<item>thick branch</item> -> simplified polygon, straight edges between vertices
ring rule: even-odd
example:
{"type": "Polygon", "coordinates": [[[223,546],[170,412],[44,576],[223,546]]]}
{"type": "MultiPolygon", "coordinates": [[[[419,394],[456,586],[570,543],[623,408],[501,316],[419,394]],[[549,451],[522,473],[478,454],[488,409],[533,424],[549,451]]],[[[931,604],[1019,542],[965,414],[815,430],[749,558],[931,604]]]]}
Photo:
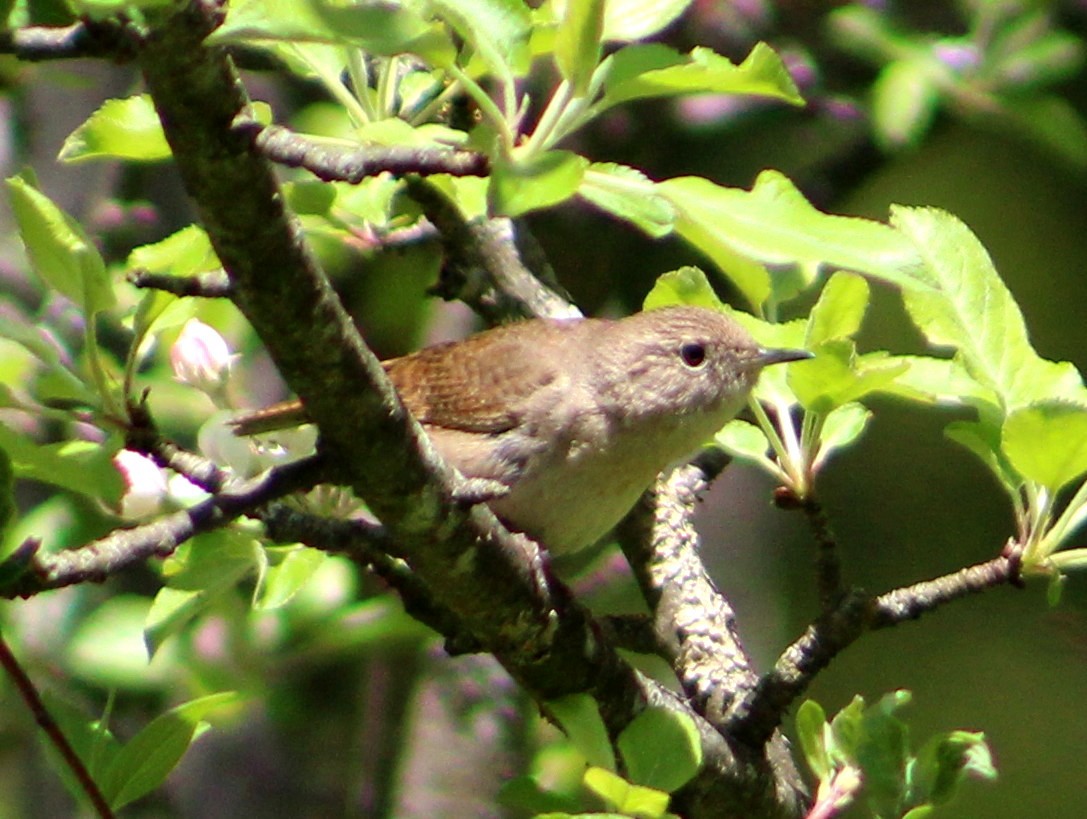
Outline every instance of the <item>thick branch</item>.
{"type": "Polygon", "coordinates": [[[698,555],[699,537],[691,521],[698,494],[707,488],[707,473],[696,464],[687,464],[662,477],[655,487],[644,495],[635,509],[622,523],[618,533],[621,545],[636,576],[651,613],[658,642],[667,649],[669,660],[687,696],[711,723],[722,727],[732,697],[754,686],[757,679],[740,641],[734,613],[727,599],[719,593],[698,555]]]}
{"type": "MultiPolygon", "coordinates": [[[[616,534],[636,576],[651,613],[655,635],[686,694],[696,710],[730,741],[726,718],[736,700],[750,694],[758,680],[740,640],[734,612],[728,600],[718,591],[698,555],[699,537],[691,522],[698,496],[727,463],[726,457],[717,450],[707,450],[699,458],[664,475],[624,520],[616,534]]],[[[767,737],[740,750],[751,762],[752,772],[768,787],[776,790],[780,803],[799,808],[804,799],[804,785],[782,736],[767,737]]],[[[697,782],[676,794],[681,803],[698,801],[697,782]]]]}

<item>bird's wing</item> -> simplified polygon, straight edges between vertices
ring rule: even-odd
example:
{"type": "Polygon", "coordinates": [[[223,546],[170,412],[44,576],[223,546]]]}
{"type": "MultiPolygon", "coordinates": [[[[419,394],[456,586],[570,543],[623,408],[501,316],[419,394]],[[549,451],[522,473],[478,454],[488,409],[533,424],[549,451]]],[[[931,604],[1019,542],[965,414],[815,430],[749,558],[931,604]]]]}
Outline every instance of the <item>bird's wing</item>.
{"type": "Polygon", "coordinates": [[[437,345],[403,357],[384,362],[384,367],[406,406],[421,424],[469,432],[497,434],[514,428],[522,421],[528,397],[557,380],[564,363],[551,356],[539,355],[540,345],[548,345],[561,338],[564,328],[560,325],[534,321],[531,326],[523,326],[513,335],[504,327],[456,343],[456,352],[450,356],[451,345],[437,345]]]}

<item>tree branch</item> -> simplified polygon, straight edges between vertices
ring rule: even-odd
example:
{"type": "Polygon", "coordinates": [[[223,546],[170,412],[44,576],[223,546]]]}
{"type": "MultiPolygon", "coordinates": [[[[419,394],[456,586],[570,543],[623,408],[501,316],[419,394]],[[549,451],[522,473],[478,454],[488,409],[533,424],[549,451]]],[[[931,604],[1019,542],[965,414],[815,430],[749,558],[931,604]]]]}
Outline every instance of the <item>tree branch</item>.
{"type": "Polygon", "coordinates": [[[485,156],[476,152],[432,147],[371,145],[352,147],[324,143],[296,134],[284,127],[261,124],[252,120],[237,123],[235,127],[250,134],[255,149],[272,161],[289,167],[306,169],[323,181],[339,181],[356,184],[368,177],[385,172],[399,176],[410,174],[423,176],[440,173],[456,176],[483,176],[489,172],[489,162],[485,156]]]}
{"type": "Polygon", "coordinates": [[[87,20],[64,27],[32,26],[0,32],[0,53],[9,53],[23,61],[38,61],[92,57],[109,58],[116,62],[127,62],[136,56],[130,32],[123,26],[106,21],[95,22],[87,20]]]}
{"type": "Polygon", "coordinates": [[[133,270],[125,277],[134,287],[161,290],[182,297],[227,298],[233,293],[229,279],[223,271],[213,271],[189,277],[174,276],[166,274],[157,274],[144,270],[133,270]]]}
{"type": "Polygon", "coordinates": [[[410,178],[406,180],[408,192],[440,234],[446,254],[441,280],[434,293],[448,300],[458,299],[466,302],[493,324],[506,322],[514,318],[530,317],[572,318],[581,315],[561,290],[540,249],[527,231],[512,220],[500,218],[477,222],[466,221],[455,204],[434,186],[425,180],[410,178]],[[528,257],[536,268],[536,273],[522,260],[522,255],[528,257]]]}
{"type": "Polygon", "coordinates": [[[620,525],[617,534],[651,612],[654,631],[685,692],[697,710],[718,727],[723,727],[731,697],[754,686],[757,678],[739,638],[734,611],[708,575],[698,553],[699,537],[691,521],[698,494],[707,488],[711,473],[716,474],[725,464],[721,461],[704,466],[693,463],[678,467],[662,477],[620,525]]]}
{"type": "Polygon", "coordinates": [[[731,716],[730,730],[752,743],[769,736],[780,723],[786,711],[807,688],[816,675],[866,631],[889,627],[913,619],[948,602],[1001,585],[1018,583],[1019,562],[1014,549],[1007,549],[999,557],[943,576],[889,592],[874,598],[856,589],[841,599],[835,608],[822,614],[779,658],[772,671],[762,677],[757,686],[731,716]]]}
{"type": "Polygon", "coordinates": [[[273,468],[252,481],[238,483],[187,510],[183,510],[133,528],[115,530],[104,537],[78,548],[55,553],[42,553],[37,542],[27,542],[0,565],[0,575],[15,574],[15,579],[0,589],[1,597],[28,597],[39,592],[84,582],[101,582],[112,574],[153,557],[167,557],[182,543],[199,533],[220,527],[270,501],[303,488],[311,487],[321,476],[321,465],[316,457],[273,468]]]}

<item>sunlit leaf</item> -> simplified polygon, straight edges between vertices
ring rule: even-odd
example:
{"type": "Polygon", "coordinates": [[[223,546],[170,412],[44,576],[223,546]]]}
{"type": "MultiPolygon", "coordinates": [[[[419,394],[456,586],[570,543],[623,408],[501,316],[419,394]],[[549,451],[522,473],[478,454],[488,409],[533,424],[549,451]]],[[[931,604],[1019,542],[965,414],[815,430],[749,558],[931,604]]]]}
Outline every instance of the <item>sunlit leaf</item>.
{"type": "Polygon", "coordinates": [[[555,34],[554,49],[555,61],[563,77],[569,83],[574,96],[583,96],[587,91],[589,82],[600,58],[605,6],[615,5],[604,0],[573,0],[567,3],[555,34]]]}
{"type": "Polygon", "coordinates": [[[1020,408],[1009,415],[1003,425],[1002,447],[1013,467],[1026,478],[1056,491],[1087,472],[1087,406],[1055,402],[1045,402],[1020,408]]]}
{"type": "Polygon", "coordinates": [[[655,97],[710,93],[767,97],[798,105],[803,101],[780,57],[767,45],[759,42],[741,64],[737,65],[708,48],[698,47],[685,55],[659,44],[638,44],[624,47],[613,55],[607,69],[604,95],[597,107],[602,110],[633,100],[655,97]]]}
{"type": "Polygon", "coordinates": [[[31,176],[25,174],[7,178],[10,200],[31,265],[38,276],[47,284],[81,307],[88,316],[112,307],[116,301],[103,259],[95,246],[77,222],[63,211],[38,189],[31,176]]]}
{"type": "Polygon", "coordinates": [[[839,270],[828,280],[809,316],[805,346],[811,348],[828,340],[852,337],[859,329],[868,305],[869,289],[867,282],[860,276],[839,270]]]}
{"type": "Polygon", "coordinates": [[[655,190],[655,184],[637,169],[613,163],[591,163],[586,170],[576,193],[599,208],[633,224],[650,236],[656,238],[666,235],[672,231],[676,212],[668,199],[655,190]]]}
{"type": "Polygon", "coordinates": [[[526,160],[507,162],[495,162],[487,195],[492,214],[513,216],[559,203],[572,196],[577,191],[588,163],[583,157],[568,151],[550,151],[526,160]]]}
{"type": "MultiPolygon", "coordinates": [[[[646,39],[660,32],[676,20],[691,4],[693,0],[607,0],[604,27],[604,39],[609,41],[628,42],[646,39]]],[[[579,0],[567,0],[567,3],[576,4],[579,0]]]]}
{"type": "Polygon", "coordinates": [[[144,94],[123,99],[109,99],[67,138],[58,157],[59,161],[76,162],[104,158],[151,162],[170,158],[171,150],[165,139],[159,119],[149,95],[144,94]]]}
{"type": "Polygon", "coordinates": [[[657,184],[657,190],[669,197],[677,213],[676,231],[715,262],[732,280],[755,309],[760,311],[767,300],[780,303],[811,283],[821,271],[840,268],[877,275],[895,282],[910,282],[907,273],[919,264],[918,251],[888,226],[865,219],[829,215],[816,210],[783,175],[770,170],[760,174],[752,190],[725,188],[698,177],[673,178],[657,184]]]}
{"type": "Polygon", "coordinates": [[[697,728],[688,716],[665,708],[649,708],[638,715],[619,735],[617,743],[631,782],[669,793],[683,786],[698,772],[702,758],[702,749],[697,728]]]}
{"type": "Polygon", "coordinates": [[[1020,309],[996,271],[984,247],[961,221],[938,209],[894,207],[891,221],[913,244],[926,263],[903,288],[904,301],[911,318],[932,344],[957,348],[969,373],[983,386],[994,391],[1006,412],[1022,405],[1048,399],[1083,400],[1085,395],[1081,377],[1072,364],[1051,362],[1040,358],[1031,346],[1020,309]]]}
{"type": "Polygon", "coordinates": [[[650,819],[663,816],[667,809],[670,797],[668,793],[630,783],[611,771],[594,766],[587,770],[584,777],[585,786],[610,804],[622,816],[635,816],[650,819]]]}

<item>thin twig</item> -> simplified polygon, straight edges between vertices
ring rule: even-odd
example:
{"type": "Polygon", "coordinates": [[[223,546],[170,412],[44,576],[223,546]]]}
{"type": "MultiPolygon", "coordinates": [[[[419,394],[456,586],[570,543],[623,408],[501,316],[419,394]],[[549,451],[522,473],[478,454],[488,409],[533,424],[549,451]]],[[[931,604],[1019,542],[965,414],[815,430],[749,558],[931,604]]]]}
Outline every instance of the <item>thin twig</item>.
{"type": "Polygon", "coordinates": [[[889,627],[914,619],[947,603],[1000,585],[1017,585],[1019,566],[1014,550],[1007,550],[997,558],[933,579],[871,597],[858,590],[847,593],[832,610],[825,612],[791,645],[782,653],[772,670],[761,678],[755,690],[731,717],[730,730],[751,743],[769,735],[779,724],[785,712],[806,689],[816,675],[866,631],[889,627]]]}
{"type": "Polygon", "coordinates": [[[824,612],[830,612],[839,604],[847,591],[843,584],[840,559],[835,536],[830,526],[829,519],[821,503],[813,497],[809,497],[802,503],[802,509],[809,522],[817,547],[815,564],[817,585],[821,609],[824,612]]]}
{"type": "Polygon", "coordinates": [[[36,722],[42,729],[60,754],[101,819],[111,819],[114,815],[107,801],[82,760],[75,751],[46,707],[32,681],[22,668],[0,633],[0,663],[14,683],[36,722]]]}
{"type": "Polygon", "coordinates": [[[42,591],[85,582],[101,582],[112,574],[153,557],[167,557],[182,543],[199,533],[218,528],[270,501],[292,492],[311,487],[322,478],[323,468],[318,458],[315,456],[272,469],[252,481],[241,483],[188,509],[173,513],[146,524],[127,529],[118,529],[99,539],[78,548],[54,553],[43,553],[35,548],[16,551],[20,565],[25,564],[25,568],[15,581],[0,590],[0,597],[27,597],[42,591]]]}
{"type": "Polygon", "coordinates": [[[342,554],[363,568],[373,572],[397,592],[408,613],[443,636],[450,655],[482,650],[478,640],[467,631],[453,612],[436,601],[433,592],[398,554],[402,551],[382,525],[361,520],[337,520],[306,513],[282,504],[276,504],[256,515],[265,525],[266,535],[276,542],[297,542],[329,553],[342,554]]]}
{"type": "Polygon", "coordinates": [[[368,145],[355,147],[322,143],[295,133],[284,127],[261,124],[251,120],[237,122],[234,129],[251,135],[255,149],[273,162],[291,167],[306,169],[323,181],[339,181],[356,184],[368,177],[387,172],[397,176],[412,174],[423,176],[434,174],[447,174],[455,176],[485,176],[489,171],[489,162],[485,156],[477,152],[433,147],[368,145]]]}
{"type": "Polygon", "coordinates": [[[126,278],[133,285],[139,288],[154,289],[165,291],[181,297],[229,298],[232,293],[232,286],[224,271],[218,270],[185,277],[154,273],[144,270],[134,270],[129,272],[126,278]]]}
{"type": "Polygon", "coordinates": [[[31,26],[0,32],[0,53],[9,53],[24,61],[39,61],[93,57],[107,57],[116,62],[127,62],[135,57],[135,47],[132,36],[122,26],[105,21],[84,21],[64,27],[31,26]]]}

